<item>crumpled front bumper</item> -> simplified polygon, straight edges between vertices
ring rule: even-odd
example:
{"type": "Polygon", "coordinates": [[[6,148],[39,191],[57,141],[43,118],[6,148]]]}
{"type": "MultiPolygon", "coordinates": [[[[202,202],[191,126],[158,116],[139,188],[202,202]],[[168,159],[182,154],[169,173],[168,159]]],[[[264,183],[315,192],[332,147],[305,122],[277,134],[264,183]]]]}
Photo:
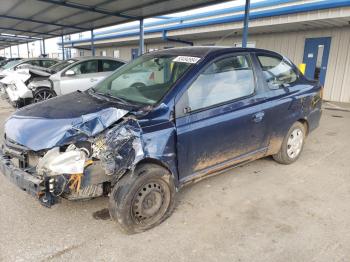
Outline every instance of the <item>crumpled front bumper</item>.
{"type": "Polygon", "coordinates": [[[38,178],[14,166],[8,156],[4,155],[3,151],[0,148],[0,172],[6,177],[13,183],[23,190],[24,190],[31,195],[37,198],[39,198],[45,190],[44,184],[44,180],[38,178]]]}
{"type": "Polygon", "coordinates": [[[33,98],[33,94],[31,90],[29,89],[24,85],[22,86],[16,86],[15,90],[11,87],[10,86],[6,88],[6,92],[10,101],[12,102],[16,102],[20,100],[20,99],[33,98]]]}
{"type": "Polygon", "coordinates": [[[0,81],[0,97],[5,100],[9,99],[9,98],[6,92],[6,88],[0,81]]]}

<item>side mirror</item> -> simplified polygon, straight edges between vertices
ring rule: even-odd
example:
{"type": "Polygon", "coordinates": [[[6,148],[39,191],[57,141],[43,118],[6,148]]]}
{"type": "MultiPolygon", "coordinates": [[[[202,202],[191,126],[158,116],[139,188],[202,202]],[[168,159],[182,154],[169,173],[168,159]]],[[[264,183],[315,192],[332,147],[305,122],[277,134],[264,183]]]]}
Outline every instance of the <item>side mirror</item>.
{"type": "Polygon", "coordinates": [[[72,76],[76,75],[75,71],[71,70],[67,70],[65,73],[65,76],[72,76]]]}

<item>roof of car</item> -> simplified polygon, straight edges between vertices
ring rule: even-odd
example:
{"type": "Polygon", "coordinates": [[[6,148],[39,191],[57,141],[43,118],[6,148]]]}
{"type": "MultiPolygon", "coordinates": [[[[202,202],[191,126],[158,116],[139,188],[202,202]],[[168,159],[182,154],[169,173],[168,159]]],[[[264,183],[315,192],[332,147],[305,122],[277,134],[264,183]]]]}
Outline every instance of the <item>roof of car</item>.
{"type": "Polygon", "coordinates": [[[24,61],[39,60],[53,60],[58,61],[58,59],[54,58],[50,58],[44,57],[46,58],[42,57],[37,57],[39,58],[23,58],[19,60],[24,61]]]}
{"type": "Polygon", "coordinates": [[[263,49],[251,48],[243,48],[224,46],[192,46],[190,47],[186,47],[174,48],[166,49],[158,51],[154,51],[158,53],[157,54],[185,56],[204,57],[210,54],[218,52],[228,52],[226,51],[235,52],[265,52],[273,54],[277,54],[275,52],[263,49]]]}
{"type": "MultiPolygon", "coordinates": [[[[126,62],[124,60],[111,57],[105,56],[84,56],[80,57],[76,57],[72,58],[71,59],[80,61],[84,60],[97,59],[105,59],[118,61],[122,62],[126,62]]],[[[66,59],[69,60],[70,60],[70,59],[66,59]]]]}

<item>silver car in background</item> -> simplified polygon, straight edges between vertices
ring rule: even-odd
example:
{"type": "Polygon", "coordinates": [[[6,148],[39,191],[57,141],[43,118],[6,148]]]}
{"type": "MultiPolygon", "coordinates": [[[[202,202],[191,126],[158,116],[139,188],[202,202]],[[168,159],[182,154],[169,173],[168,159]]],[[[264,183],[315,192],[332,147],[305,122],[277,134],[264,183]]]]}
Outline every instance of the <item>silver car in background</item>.
{"type": "Polygon", "coordinates": [[[52,97],[71,93],[78,90],[83,91],[88,89],[126,63],[122,60],[106,57],[98,57],[81,57],[65,60],[49,68],[41,73],[37,71],[29,70],[31,75],[24,83],[27,89],[23,91],[23,86],[21,87],[14,85],[9,85],[6,91],[11,99],[11,103],[17,107],[20,107],[32,103],[38,102],[52,98],[52,97]]]}

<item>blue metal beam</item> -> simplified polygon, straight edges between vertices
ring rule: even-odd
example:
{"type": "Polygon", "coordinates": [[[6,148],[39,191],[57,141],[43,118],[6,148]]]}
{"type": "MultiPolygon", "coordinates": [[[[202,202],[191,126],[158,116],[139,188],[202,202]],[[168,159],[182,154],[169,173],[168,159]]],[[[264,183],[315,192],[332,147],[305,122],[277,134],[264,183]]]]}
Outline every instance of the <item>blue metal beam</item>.
{"type": "Polygon", "coordinates": [[[91,52],[92,56],[95,56],[95,52],[94,41],[94,31],[92,28],[91,33],[91,52]]]}
{"type": "Polygon", "coordinates": [[[143,54],[144,54],[144,20],[142,19],[140,19],[139,26],[140,27],[139,32],[139,56],[143,54]]]}
{"type": "Polygon", "coordinates": [[[45,48],[46,50],[45,45],[45,39],[42,39],[43,49],[43,55],[46,55],[46,51],[45,48]]]}
{"type": "Polygon", "coordinates": [[[250,4],[250,0],[246,0],[245,7],[244,20],[243,29],[242,46],[244,48],[248,47],[247,46],[248,37],[249,21],[250,4]]]}
{"type": "Polygon", "coordinates": [[[52,0],[36,0],[42,2],[49,3],[66,7],[77,9],[79,10],[93,12],[103,14],[110,16],[114,16],[119,17],[131,19],[136,17],[126,15],[119,13],[111,12],[103,9],[91,6],[79,4],[71,2],[52,0]]]}
{"type": "Polygon", "coordinates": [[[29,50],[29,45],[27,41],[26,45],[27,49],[27,57],[29,58],[30,51],[29,50]]]}
{"type": "MultiPolygon", "coordinates": [[[[145,24],[145,27],[157,26],[176,23],[181,23],[184,21],[192,20],[214,16],[218,16],[232,13],[244,11],[245,7],[244,5],[242,6],[238,6],[222,9],[212,11],[197,13],[199,14],[188,15],[184,17],[176,17],[170,18],[166,20],[151,22],[145,24]]],[[[251,4],[251,9],[269,7],[278,5],[282,4],[291,3],[299,1],[300,0],[271,0],[267,1],[263,1],[251,4]]],[[[96,32],[94,36],[115,33],[127,30],[138,29],[138,25],[132,25],[130,26],[123,27],[119,29],[110,29],[102,31],[96,32]]]]}
{"type": "Polygon", "coordinates": [[[50,22],[42,21],[34,19],[18,17],[14,16],[4,15],[0,15],[0,18],[4,18],[16,20],[23,21],[31,22],[36,23],[49,25],[66,28],[71,28],[79,30],[89,30],[86,28],[80,27],[72,25],[66,25],[59,23],[50,22]]]}
{"type": "MultiPolygon", "coordinates": [[[[269,17],[306,12],[311,11],[329,9],[342,7],[346,7],[350,6],[350,0],[325,0],[320,2],[314,2],[310,3],[291,6],[286,6],[275,8],[270,10],[252,11],[249,16],[250,20],[252,20],[269,17]]],[[[212,25],[229,23],[236,22],[240,22],[244,20],[244,15],[240,14],[229,16],[219,18],[211,18],[204,20],[189,22],[180,23],[175,25],[170,25],[164,28],[155,28],[145,29],[145,33],[158,33],[164,30],[168,31],[212,25]]],[[[95,35],[95,40],[100,40],[115,39],[121,37],[137,36],[139,32],[132,31],[134,32],[121,32],[116,34],[112,34],[103,36],[97,36],[97,32],[95,35]]],[[[89,39],[81,39],[83,40],[70,41],[65,43],[80,43],[89,42],[89,39]]]]}
{"type": "Polygon", "coordinates": [[[163,40],[165,41],[176,42],[186,44],[192,46],[194,45],[194,43],[189,41],[183,40],[176,38],[172,38],[167,36],[167,32],[168,31],[164,30],[162,36],[163,40]]]}
{"type": "Polygon", "coordinates": [[[61,38],[61,42],[62,54],[62,59],[65,60],[64,44],[64,39],[62,34],[61,38]]]}

